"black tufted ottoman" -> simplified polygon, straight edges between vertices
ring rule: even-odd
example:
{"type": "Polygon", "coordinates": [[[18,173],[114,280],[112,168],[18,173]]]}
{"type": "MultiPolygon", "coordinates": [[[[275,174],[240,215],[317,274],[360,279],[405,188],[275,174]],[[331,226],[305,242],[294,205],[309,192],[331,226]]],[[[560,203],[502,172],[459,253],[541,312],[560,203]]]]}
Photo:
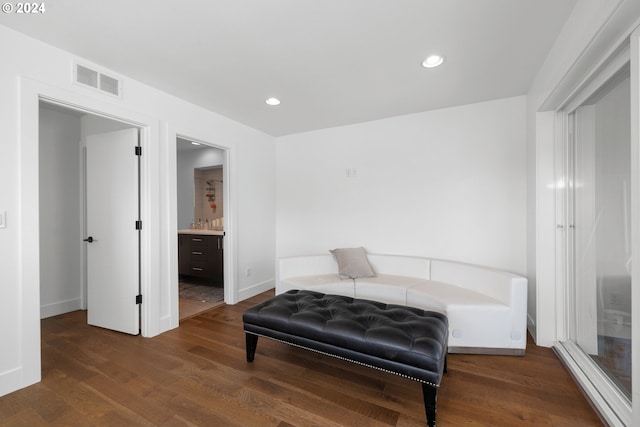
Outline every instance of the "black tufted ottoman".
{"type": "Polygon", "coordinates": [[[390,305],[378,302],[303,290],[292,290],[255,305],[246,311],[243,316],[246,344],[247,361],[252,362],[256,351],[258,336],[262,336],[321,353],[402,376],[422,383],[427,421],[428,426],[435,426],[436,408],[436,392],[446,367],[448,321],[444,314],[398,305],[390,305]]]}

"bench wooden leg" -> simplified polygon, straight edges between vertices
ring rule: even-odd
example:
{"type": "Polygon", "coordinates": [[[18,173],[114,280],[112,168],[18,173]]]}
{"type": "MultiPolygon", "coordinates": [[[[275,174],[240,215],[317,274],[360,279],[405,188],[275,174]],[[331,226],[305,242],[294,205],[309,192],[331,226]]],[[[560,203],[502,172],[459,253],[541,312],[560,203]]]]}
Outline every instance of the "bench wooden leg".
{"type": "Polygon", "coordinates": [[[436,416],[437,388],[429,385],[425,383],[422,383],[423,393],[426,415],[427,422],[427,426],[432,427],[436,427],[436,416]]]}
{"type": "Polygon", "coordinates": [[[245,333],[246,337],[246,354],[247,362],[253,362],[255,353],[257,347],[258,335],[252,334],[247,332],[245,333]]]}

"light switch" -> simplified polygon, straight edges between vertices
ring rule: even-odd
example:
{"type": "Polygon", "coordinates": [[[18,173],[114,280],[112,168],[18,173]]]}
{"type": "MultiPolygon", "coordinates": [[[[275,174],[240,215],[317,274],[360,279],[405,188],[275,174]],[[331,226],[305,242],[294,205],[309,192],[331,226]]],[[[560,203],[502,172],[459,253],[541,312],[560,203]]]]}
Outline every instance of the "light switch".
{"type": "Polygon", "coordinates": [[[5,210],[0,210],[0,228],[5,228],[7,227],[6,223],[6,219],[7,213],[5,210]]]}

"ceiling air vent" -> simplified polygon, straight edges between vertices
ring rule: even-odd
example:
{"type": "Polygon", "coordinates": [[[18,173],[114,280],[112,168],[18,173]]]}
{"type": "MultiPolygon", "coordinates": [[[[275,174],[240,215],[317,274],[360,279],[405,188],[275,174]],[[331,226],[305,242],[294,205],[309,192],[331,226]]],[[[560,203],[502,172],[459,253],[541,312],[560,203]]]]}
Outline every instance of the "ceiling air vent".
{"type": "Polygon", "coordinates": [[[74,82],[93,88],[106,93],[120,97],[121,95],[121,81],[118,79],[95,70],[79,64],[75,64],[74,82]]]}

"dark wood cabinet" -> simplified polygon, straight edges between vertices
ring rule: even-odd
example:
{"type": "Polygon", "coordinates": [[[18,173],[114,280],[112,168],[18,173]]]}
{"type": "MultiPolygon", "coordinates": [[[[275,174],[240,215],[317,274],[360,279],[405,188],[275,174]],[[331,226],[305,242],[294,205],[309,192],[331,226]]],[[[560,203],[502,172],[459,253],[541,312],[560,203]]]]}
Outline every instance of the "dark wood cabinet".
{"type": "Polygon", "coordinates": [[[179,247],[178,250],[179,272],[180,276],[188,276],[202,279],[213,284],[223,284],[223,236],[218,235],[198,234],[178,234],[179,247]]]}

